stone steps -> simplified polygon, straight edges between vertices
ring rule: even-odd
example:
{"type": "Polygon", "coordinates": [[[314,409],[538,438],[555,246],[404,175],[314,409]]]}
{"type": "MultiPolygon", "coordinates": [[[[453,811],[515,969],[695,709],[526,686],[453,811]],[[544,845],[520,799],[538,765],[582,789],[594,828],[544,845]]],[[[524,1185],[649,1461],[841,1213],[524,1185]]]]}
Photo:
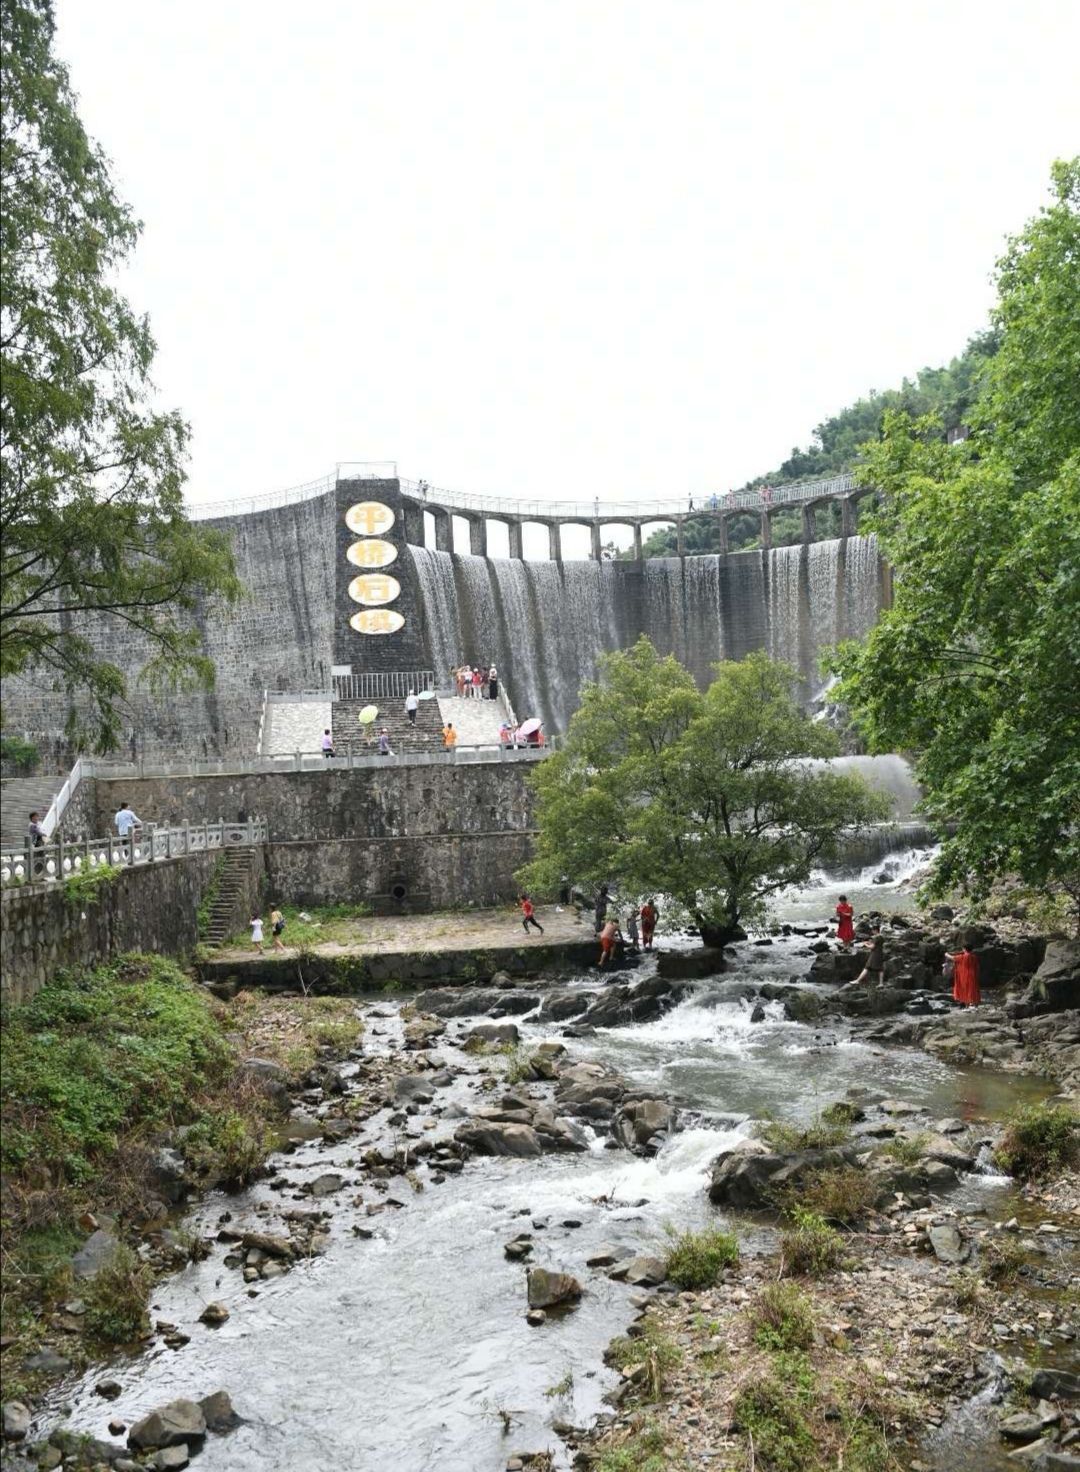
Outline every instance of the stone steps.
{"type": "Polygon", "coordinates": [[[211,946],[219,945],[232,934],[236,921],[236,904],[245,887],[245,881],[251,869],[254,857],[254,850],[250,848],[229,848],[225,854],[203,939],[211,946]]]}
{"type": "Polygon", "coordinates": [[[38,811],[42,820],[67,778],[61,774],[1,779],[0,784],[0,842],[5,847],[22,847],[26,844],[30,812],[38,811]]]}
{"type": "Polygon", "coordinates": [[[361,726],[358,721],[359,712],[370,702],[357,700],[339,700],[333,704],[333,733],[336,753],[341,756],[349,753],[368,754],[376,752],[378,735],[385,727],[389,735],[391,748],[395,752],[428,752],[442,749],[442,723],[437,700],[420,701],[415,726],[409,722],[401,699],[380,705],[377,719],[370,726],[361,726]]]}

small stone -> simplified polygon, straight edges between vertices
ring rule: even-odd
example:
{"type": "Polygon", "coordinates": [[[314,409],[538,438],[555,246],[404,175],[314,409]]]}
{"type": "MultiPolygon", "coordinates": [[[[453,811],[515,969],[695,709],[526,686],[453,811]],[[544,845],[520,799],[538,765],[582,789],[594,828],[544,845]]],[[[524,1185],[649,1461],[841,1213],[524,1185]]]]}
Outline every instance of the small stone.
{"type": "Polygon", "coordinates": [[[124,1434],[127,1429],[127,1424],[123,1421],[117,1418],[113,1418],[108,1423],[108,1428],[110,1435],[117,1436],[124,1434]]]}
{"type": "Polygon", "coordinates": [[[179,1444],[159,1450],[155,1455],[151,1464],[156,1472],[175,1472],[188,1466],[190,1461],[189,1451],[186,1444],[179,1444]]]}
{"type": "Polygon", "coordinates": [[[16,1401],[10,1401],[3,1404],[2,1409],[2,1424],[3,1436],[5,1440],[15,1441],[24,1439],[28,1433],[30,1424],[30,1411],[23,1403],[16,1401]]]}
{"type": "Polygon", "coordinates": [[[546,1323],[547,1315],[543,1309],[529,1309],[526,1314],[526,1321],[530,1326],[535,1327],[541,1326],[546,1323]]]}
{"type": "Polygon", "coordinates": [[[625,1251],[617,1247],[602,1245],[585,1258],[587,1267],[608,1267],[613,1266],[620,1261],[625,1260],[625,1251]]]}
{"type": "Polygon", "coordinates": [[[215,1327],[219,1326],[228,1320],[230,1316],[230,1312],[224,1304],[216,1301],[208,1304],[199,1316],[201,1322],[209,1326],[215,1327]]]}
{"type": "Polygon", "coordinates": [[[122,1385],[117,1379],[108,1378],[100,1381],[95,1385],[95,1393],[108,1400],[113,1400],[119,1397],[122,1392],[122,1385]]]}
{"type": "Polygon", "coordinates": [[[1006,1417],[1000,1424],[999,1431],[1004,1440],[1027,1444],[1041,1435],[1042,1423],[1038,1416],[1029,1412],[1023,1411],[1006,1417]]]}
{"type": "Polygon", "coordinates": [[[134,1425],[128,1435],[128,1446],[134,1450],[151,1450],[171,1447],[194,1440],[199,1441],[205,1436],[207,1427],[203,1411],[197,1403],[185,1398],[179,1398],[153,1411],[134,1425]]]}
{"type": "Polygon", "coordinates": [[[52,1472],[56,1468],[60,1466],[63,1460],[63,1453],[59,1447],[52,1445],[46,1445],[37,1456],[37,1464],[38,1472],[52,1472]]]}
{"type": "Polygon", "coordinates": [[[232,1405],[230,1397],[226,1391],[219,1390],[200,1400],[199,1405],[209,1430],[216,1433],[224,1433],[241,1424],[241,1417],[237,1415],[232,1405]]]}
{"type": "Polygon", "coordinates": [[[529,1269],[527,1282],[529,1307],[543,1309],[577,1301],[582,1296],[582,1288],[577,1279],[568,1274],[552,1271],[539,1267],[529,1269]]]}
{"type": "Polygon", "coordinates": [[[46,1347],[23,1360],[23,1369],[32,1372],[41,1372],[51,1374],[62,1374],[71,1368],[71,1360],[46,1347]]]}

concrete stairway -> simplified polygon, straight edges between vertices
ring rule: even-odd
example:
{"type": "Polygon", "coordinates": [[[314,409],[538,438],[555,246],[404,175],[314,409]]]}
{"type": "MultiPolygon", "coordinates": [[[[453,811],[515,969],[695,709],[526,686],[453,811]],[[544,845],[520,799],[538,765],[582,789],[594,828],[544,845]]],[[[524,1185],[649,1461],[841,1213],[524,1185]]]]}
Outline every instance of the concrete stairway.
{"type": "Polygon", "coordinates": [[[37,810],[43,820],[54,799],[66,780],[62,773],[18,778],[7,778],[0,780],[0,842],[5,847],[21,847],[26,841],[30,812],[37,810]]]}
{"type": "Polygon", "coordinates": [[[297,752],[308,753],[321,751],[321,740],[324,730],[331,727],[331,702],[281,700],[268,704],[261,756],[291,755],[297,752]]]}
{"type": "Polygon", "coordinates": [[[474,698],[450,697],[438,696],[438,702],[443,722],[452,723],[458,733],[458,745],[463,746],[498,746],[500,726],[504,720],[510,720],[501,693],[496,701],[474,698]]]}
{"type": "Polygon", "coordinates": [[[238,903],[248,888],[248,881],[254,858],[254,849],[235,847],[224,850],[223,862],[211,906],[205,935],[200,938],[213,947],[219,945],[244,926],[251,917],[237,914],[238,903]]]}
{"type": "Polygon", "coordinates": [[[362,700],[338,700],[333,705],[333,734],[336,754],[343,755],[352,752],[359,754],[371,754],[377,751],[377,736],[384,727],[388,732],[392,751],[397,754],[409,752],[429,752],[442,750],[442,721],[437,700],[420,701],[418,708],[416,726],[409,722],[401,698],[380,703],[378,716],[372,725],[361,726],[358,721],[359,712],[370,702],[362,700]]]}

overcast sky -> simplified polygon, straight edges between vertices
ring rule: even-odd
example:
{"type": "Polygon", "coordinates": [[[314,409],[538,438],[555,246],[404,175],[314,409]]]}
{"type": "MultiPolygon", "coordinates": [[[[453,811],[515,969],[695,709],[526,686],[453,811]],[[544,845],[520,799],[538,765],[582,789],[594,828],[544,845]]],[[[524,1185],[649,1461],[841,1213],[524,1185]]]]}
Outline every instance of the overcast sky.
{"type": "Polygon", "coordinates": [[[179,406],[194,426],[189,495],[200,502],[268,492],[328,473],[338,461],[395,459],[402,474],[456,489],[531,497],[638,499],[728,488],[774,466],[824,418],[863,392],[952,357],[985,322],[1000,243],[1044,202],[1050,161],[1080,148],[1080,7],[1075,0],[877,5],[831,1],[745,6],[666,0],[322,0],[302,6],[277,0],[58,0],[58,49],[70,66],[84,121],[114,161],[117,181],[146,228],[125,288],[150,318],[160,347],[155,374],[164,404],[179,406]]]}

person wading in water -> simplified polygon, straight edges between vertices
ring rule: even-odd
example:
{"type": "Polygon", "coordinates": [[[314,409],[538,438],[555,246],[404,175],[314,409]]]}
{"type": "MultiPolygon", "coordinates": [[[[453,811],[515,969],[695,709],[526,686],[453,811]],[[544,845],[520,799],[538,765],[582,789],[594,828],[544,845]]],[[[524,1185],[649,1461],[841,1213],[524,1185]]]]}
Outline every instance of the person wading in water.
{"type": "Polygon", "coordinates": [[[601,949],[598,965],[602,968],[606,965],[613,952],[618,931],[618,927],[614,920],[609,920],[603,925],[600,935],[600,943],[601,949]]]}
{"type": "Polygon", "coordinates": [[[884,938],[878,934],[873,937],[872,943],[866,956],[863,969],[856,979],[857,983],[877,984],[883,980],[884,964],[884,938]]]}
{"type": "Polygon", "coordinates": [[[640,911],[642,942],[645,950],[652,950],[653,936],[658,918],[658,912],[653,900],[649,899],[642,906],[640,911]]]}

